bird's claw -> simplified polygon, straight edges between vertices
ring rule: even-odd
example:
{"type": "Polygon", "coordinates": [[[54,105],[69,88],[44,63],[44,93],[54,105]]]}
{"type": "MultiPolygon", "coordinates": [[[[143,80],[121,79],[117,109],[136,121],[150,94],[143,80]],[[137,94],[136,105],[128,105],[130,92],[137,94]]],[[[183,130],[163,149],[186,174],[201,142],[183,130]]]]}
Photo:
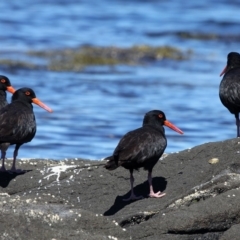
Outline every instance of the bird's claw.
{"type": "Polygon", "coordinates": [[[1,167],[0,170],[0,172],[7,172],[6,168],[5,167],[1,167]]]}
{"type": "Polygon", "coordinates": [[[153,192],[149,194],[149,197],[154,198],[160,198],[166,195],[166,193],[161,193],[160,191],[156,193],[153,192]]]}

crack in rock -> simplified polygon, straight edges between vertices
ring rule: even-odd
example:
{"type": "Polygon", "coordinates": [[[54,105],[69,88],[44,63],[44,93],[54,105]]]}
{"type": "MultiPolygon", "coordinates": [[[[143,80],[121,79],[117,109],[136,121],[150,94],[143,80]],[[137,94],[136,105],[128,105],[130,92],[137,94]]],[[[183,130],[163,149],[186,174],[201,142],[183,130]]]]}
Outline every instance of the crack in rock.
{"type": "Polygon", "coordinates": [[[147,221],[151,218],[156,214],[159,212],[144,212],[142,213],[141,213],[131,216],[126,219],[125,219],[118,224],[123,228],[124,227],[129,227],[134,225],[139,224],[145,221],[147,221]]]}
{"type": "Polygon", "coordinates": [[[168,208],[178,208],[181,206],[189,206],[193,203],[199,202],[201,200],[206,200],[207,198],[214,197],[220,194],[233,189],[238,189],[238,188],[240,184],[240,174],[232,173],[228,171],[230,170],[225,170],[216,176],[215,176],[209,181],[193,188],[191,190],[189,194],[190,195],[185,196],[182,198],[177,200],[173,203],[168,206],[168,208]]]}

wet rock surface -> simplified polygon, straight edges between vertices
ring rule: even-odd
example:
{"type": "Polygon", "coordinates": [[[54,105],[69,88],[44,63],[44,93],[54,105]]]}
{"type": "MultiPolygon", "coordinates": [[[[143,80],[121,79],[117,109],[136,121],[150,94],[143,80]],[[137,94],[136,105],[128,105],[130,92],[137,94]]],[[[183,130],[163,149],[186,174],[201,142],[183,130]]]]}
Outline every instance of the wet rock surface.
{"type": "MultiPolygon", "coordinates": [[[[157,163],[153,171],[153,182],[154,190],[166,191],[166,196],[159,199],[148,198],[147,171],[134,172],[135,180],[135,193],[145,197],[141,200],[129,202],[121,201],[130,194],[129,172],[123,168],[119,168],[114,171],[108,171],[102,167],[106,161],[94,161],[78,159],[72,159],[58,161],[43,159],[18,160],[17,166],[26,172],[22,173],[0,173],[0,208],[1,218],[0,223],[1,239],[53,239],[164,239],[168,240],[181,239],[185,240],[196,239],[238,239],[240,232],[240,139],[232,139],[221,142],[207,143],[178,153],[170,154],[157,163]],[[214,158],[219,161],[208,161],[214,158]]],[[[10,168],[12,160],[6,160],[8,169],[10,168]]]]}

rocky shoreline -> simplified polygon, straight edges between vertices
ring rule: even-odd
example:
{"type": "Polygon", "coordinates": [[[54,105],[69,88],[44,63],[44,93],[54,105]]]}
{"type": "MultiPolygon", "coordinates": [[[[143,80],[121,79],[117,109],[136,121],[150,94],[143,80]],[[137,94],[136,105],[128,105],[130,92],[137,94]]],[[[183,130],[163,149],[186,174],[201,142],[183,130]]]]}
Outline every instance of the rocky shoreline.
{"type": "MultiPolygon", "coordinates": [[[[141,170],[135,173],[135,194],[144,195],[144,199],[131,202],[123,202],[123,198],[129,195],[129,172],[121,167],[114,171],[108,171],[103,168],[105,161],[74,159],[62,160],[58,161],[45,159],[36,159],[18,160],[17,166],[26,172],[21,174],[0,173],[0,206],[1,218],[0,223],[1,239],[54,239],[58,240],[67,239],[161,239],[165,240],[216,239],[216,240],[239,239],[240,232],[240,140],[236,138],[220,142],[207,143],[178,153],[169,154],[155,166],[153,173],[153,181],[154,189],[166,192],[166,196],[159,199],[148,198],[148,184],[146,180],[147,172],[141,170]]],[[[12,161],[8,159],[6,167],[10,167],[12,161]]]]}

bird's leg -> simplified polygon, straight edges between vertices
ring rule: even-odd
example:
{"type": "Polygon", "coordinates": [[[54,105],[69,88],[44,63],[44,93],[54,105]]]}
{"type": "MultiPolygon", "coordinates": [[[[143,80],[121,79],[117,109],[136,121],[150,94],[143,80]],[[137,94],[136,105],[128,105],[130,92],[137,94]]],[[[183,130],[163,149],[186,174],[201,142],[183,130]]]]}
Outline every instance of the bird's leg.
{"type": "Polygon", "coordinates": [[[237,128],[237,137],[240,137],[239,127],[240,127],[239,113],[235,113],[236,122],[237,128]]]}
{"type": "Polygon", "coordinates": [[[134,193],[133,187],[134,181],[133,173],[133,169],[130,169],[130,178],[131,190],[131,194],[129,198],[125,199],[123,199],[123,201],[127,201],[134,200],[142,199],[144,197],[140,196],[136,196],[134,193]]]}
{"type": "Polygon", "coordinates": [[[6,172],[5,164],[6,152],[10,144],[11,143],[2,143],[1,145],[0,143],[1,155],[2,163],[2,167],[0,169],[1,172],[6,172]]]}
{"type": "Polygon", "coordinates": [[[150,197],[155,198],[159,198],[164,196],[167,194],[165,193],[161,193],[160,191],[156,193],[155,194],[153,189],[152,182],[152,173],[150,170],[148,173],[148,179],[150,190],[149,198],[150,197]]]}
{"type": "Polygon", "coordinates": [[[0,168],[0,172],[6,172],[5,164],[5,160],[6,152],[7,151],[1,150],[1,155],[2,163],[2,167],[0,168]]]}
{"type": "Polygon", "coordinates": [[[21,172],[21,169],[16,169],[15,164],[16,164],[16,160],[18,153],[18,151],[20,147],[22,144],[16,144],[13,156],[13,162],[12,167],[10,171],[13,172],[21,172]]]}

